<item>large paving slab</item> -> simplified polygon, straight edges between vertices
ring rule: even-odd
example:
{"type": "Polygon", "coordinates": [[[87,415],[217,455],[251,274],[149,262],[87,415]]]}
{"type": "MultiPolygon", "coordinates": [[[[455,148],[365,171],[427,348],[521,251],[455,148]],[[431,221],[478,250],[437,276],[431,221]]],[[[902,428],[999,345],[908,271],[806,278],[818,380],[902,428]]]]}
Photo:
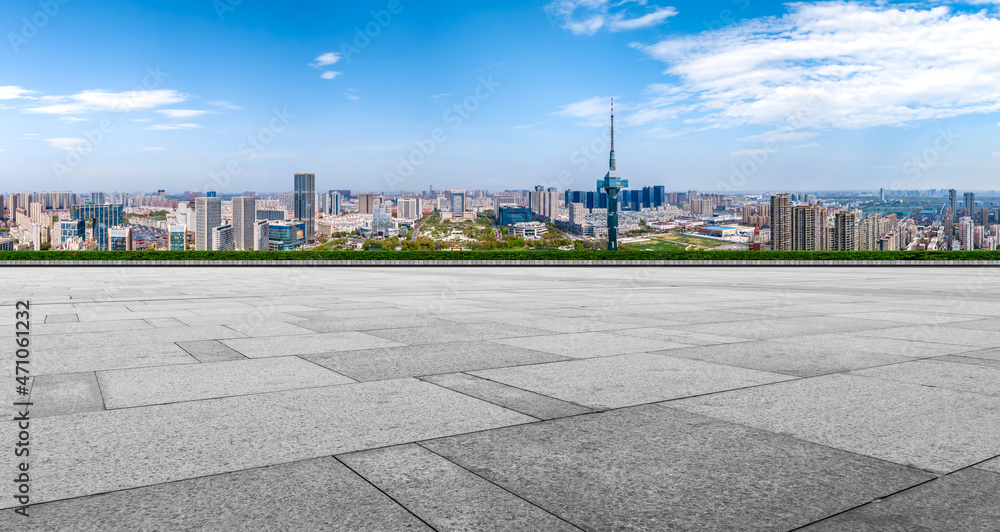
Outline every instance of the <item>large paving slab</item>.
{"type": "Polygon", "coordinates": [[[535,350],[572,358],[583,358],[602,357],[633,353],[648,352],[688,346],[684,344],[647,338],[621,336],[605,332],[587,332],[585,333],[549,335],[498,340],[498,343],[535,350]]]}
{"type": "Polygon", "coordinates": [[[183,342],[178,342],[175,344],[200,362],[217,362],[235,360],[246,360],[247,358],[238,352],[216,340],[203,340],[205,341],[183,342]]]}
{"type": "Polygon", "coordinates": [[[1000,475],[971,468],[951,474],[804,528],[802,532],[872,532],[895,531],[960,532],[997,530],[1000,519],[1000,475]]]}
{"type": "Polygon", "coordinates": [[[681,358],[699,360],[801,377],[813,376],[912,360],[908,357],[850,350],[846,350],[839,345],[829,344],[801,344],[753,341],[664,351],[660,354],[681,358]]]}
{"type": "Polygon", "coordinates": [[[359,381],[369,381],[467,371],[559,361],[567,358],[538,351],[487,341],[474,342],[456,342],[357,350],[304,356],[308,360],[359,381]]]}
{"type": "Polygon", "coordinates": [[[343,455],[339,457],[346,465],[419,517],[438,531],[520,532],[527,530],[542,530],[556,532],[580,532],[578,528],[494,484],[419,446],[412,444],[343,455]]]}
{"type": "Polygon", "coordinates": [[[413,328],[371,330],[368,334],[401,343],[411,345],[468,341],[504,339],[545,335],[552,332],[543,329],[508,325],[496,323],[473,323],[469,324],[449,323],[450,324],[413,328]]]}
{"type": "Polygon", "coordinates": [[[18,529],[32,531],[127,532],[147,530],[324,530],[348,532],[363,531],[431,531],[429,527],[331,456],[285,464],[37,505],[30,509],[31,517],[16,523],[18,529]]]}
{"type": "Polygon", "coordinates": [[[673,401],[671,407],[739,423],[934,472],[950,472],[1000,454],[1000,398],[977,394],[859,376],[831,375],[750,389],[673,401]]]}
{"type": "Polygon", "coordinates": [[[254,358],[317,354],[353,350],[401,346],[403,344],[360,332],[343,332],[337,333],[298,335],[261,338],[250,338],[223,340],[223,344],[249,358],[254,358]]]}
{"type": "Polygon", "coordinates": [[[355,381],[297,357],[276,357],[270,358],[151,368],[142,368],[99,372],[97,376],[108,409],[122,408],[207,399],[353,383],[355,381]]]}
{"type": "Polygon", "coordinates": [[[890,321],[869,319],[841,318],[829,316],[812,316],[797,318],[778,318],[749,321],[734,321],[684,326],[676,329],[703,334],[720,334],[723,330],[725,335],[750,339],[763,340],[802,336],[812,334],[836,333],[897,327],[902,323],[890,321]]]}
{"type": "Polygon", "coordinates": [[[33,404],[29,410],[31,418],[38,418],[105,410],[105,403],[98,379],[93,372],[85,372],[51,375],[41,375],[31,379],[31,387],[30,400],[33,404]]]}
{"type": "Polygon", "coordinates": [[[986,367],[970,364],[955,363],[936,359],[931,360],[920,360],[874,368],[853,371],[852,374],[889,380],[984,394],[1000,397],[1000,368],[986,367]]]}
{"type": "Polygon", "coordinates": [[[435,440],[422,444],[432,451],[585,530],[669,530],[724,531],[788,530],[860,505],[880,495],[904,489],[932,478],[928,473],[771,433],[653,405],[435,440]]]}
{"type": "Polygon", "coordinates": [[[793,378],[789,376],[692,360],[674,358],[657,354],[638,353],[634,354],[471,372],[473,375],[569,402],[595,408],[617,408],[776,382],[793,378]]]}
{"type": "MultiPolygon", "coordinates": [[[[43,502],[180,480],[281,463],[535,421],[535,419],[413,378],[225,398],[44,418],[32,423],[34,442],[32,467],[47,473],[33,482],[34,501],[43,502]]],[[[12,433],[14,421],[2,421],[0,429],[12,433]]],[[[12,507],[13,499],[0,500],[0,508],[12,507]]]]}
{"type": "Polygon", "coordinates": [[[589,413],[595,411],[589,408],[556,399],[464,373],[454,373],[422,377],[421,380],[433,383],[539,419],[552,419],[589,413]]]}

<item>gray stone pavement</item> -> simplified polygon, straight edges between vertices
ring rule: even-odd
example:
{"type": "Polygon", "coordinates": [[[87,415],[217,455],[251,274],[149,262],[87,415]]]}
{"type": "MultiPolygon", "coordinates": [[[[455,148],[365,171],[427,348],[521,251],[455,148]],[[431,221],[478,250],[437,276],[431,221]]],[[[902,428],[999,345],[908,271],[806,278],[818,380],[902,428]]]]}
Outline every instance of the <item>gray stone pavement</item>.
{"type": "Polygon", "coordinates": [[[13,347],[3,349],[1,452],[0,530],[464,530],[571,531],[998,530],[1000,497],[1000,268],[565,268],[86,268],[0,268],[0,337],[13,346],[16,301],[31,300],[31,518],[13,514],[14,412],[13,347]]]}

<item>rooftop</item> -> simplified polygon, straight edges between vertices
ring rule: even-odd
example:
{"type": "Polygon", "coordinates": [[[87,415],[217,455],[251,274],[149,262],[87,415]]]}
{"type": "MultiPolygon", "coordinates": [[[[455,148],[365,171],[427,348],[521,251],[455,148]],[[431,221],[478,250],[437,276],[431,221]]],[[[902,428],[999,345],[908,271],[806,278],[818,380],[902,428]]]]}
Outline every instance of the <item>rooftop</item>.
{"type": "MultiPolygon", "coordinates": [[[[339,530],[762,530],[920,530],[988,530],[1000,519],[1000,331],[1000,271],[983,268],[350,268],[90,268],[5,268],[0,286],[0,327],[13,337],[16,300],[31,300],[31,402],[31,519],[4,510],[0,521],[28,530],[248,529],[339,530]]],[[[0,421],[5,438],[15,433],[13,421],[0,421]]]]}

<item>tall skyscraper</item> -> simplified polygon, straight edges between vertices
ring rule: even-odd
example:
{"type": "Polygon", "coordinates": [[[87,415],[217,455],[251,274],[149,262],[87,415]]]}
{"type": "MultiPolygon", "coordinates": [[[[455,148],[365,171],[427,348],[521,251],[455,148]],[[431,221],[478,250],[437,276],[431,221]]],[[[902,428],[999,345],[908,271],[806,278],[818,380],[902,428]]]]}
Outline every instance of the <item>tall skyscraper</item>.
{"type": "Polygon", "coordinates": [[[106,203],[105,194],[104,192],[91,192],[91,203],[98,205],[102,205],[106,203]]]}
{"type": "Polygon", "coordinates": [[[398,203],[397,217],[402,220],[412,221],[420,218],[420,202],[419,198],[413,197],[408,198],[401,198],[398,203]]]}
{"type": "Polygon", "coordinates": [[[302,173],[294,175],[294,220],[305,224],[305,242],[310,243],[314,242],[315,223],[314,221],[316,210],[315,199],[315,175],[308,173],[302,173]]]}
{"type": "Polygon", "coordinates": [[[466,193],[463,191],[452,191],[451,213],[456,214],[463,214],[467,210],[466,199],[466,193]]]}
{"type": "Polygon", "coordinates": [[[363,214],[373,214],[375,206],[375,201],[373,193],[362,193],[358,195],[358,213],[363,214]]]}
{"type": "Polygon", "coordinates": [[[200,197],[196,199],[196,217],[195,250],[202,251],[208,251],[213,249],[212,237],[214,229],[222,225],[221,208],[221,198],[215,197],[200,197]]]}
{"type": "Polygon", "coordinates": [[[958,210],[957,195],[957,191],[954,189],[949,189],[949,201],[948,205],[951,210],[951,216],[953,217],[957,216],[958,210]]]}
{"type": "Polygon", "coordinates": [[[343,200],[343,196],[337,191],[331,191],[328,194],[327,204],[328,208],[327,214],[331,214],[338,217],[341,213],[343,206],[342,204],[343,200]]]}
{"type": "Polygon", "coordinates": [[[772,249],[780,251],[792,250],[792,220],[791,197],[787,194],[779,194],[771,197],[771,202],[770,213],[771,219],[772,249]]]}
{"type": "Polygon", "coordinates": [[[256,201],[254,197],[239,196],[232,198],[232,221],[234,250],[254,250],[253,230],[256,219],[256,201]]]}
{"type": "Polygon", "coordinates": [[[614,127],[613,98],[612,100],[611,123],[611,147],[609,159],[609,170],[604,179],[597,182],[598,190],[602,190],[608,195],[608,219],[607,223],[608,239],[607,249],[610,251],[618,251],[618,245],[617,233],[618,227],[618,195],[622,188],[628,188],[628,181],[617,176],[615,155],[614,148],[614,127]]]}
{"type": "Polygon", "coordinates": [[[975,212],[974,208],[975,202],[975,194],[972,192],[966,192],[964,195],[963,212],[963,216],[968,217],[974,216],[975,212]]]}

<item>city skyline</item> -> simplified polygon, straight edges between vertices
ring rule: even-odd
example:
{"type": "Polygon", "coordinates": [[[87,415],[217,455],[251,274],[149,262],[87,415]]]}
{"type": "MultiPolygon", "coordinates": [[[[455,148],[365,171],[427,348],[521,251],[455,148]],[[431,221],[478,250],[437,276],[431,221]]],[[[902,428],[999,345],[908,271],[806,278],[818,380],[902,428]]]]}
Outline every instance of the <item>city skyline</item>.
{"type": "Polygon", "coordinates": [[[169,10],[107,2],[59,5],[53,14],[38,16],[36,3],[0,6],[2,18],[13,22],[1,57],[7,74],[0,81],[2,179],[7,190],[155,190],[170,182],[180,190],[217,189],[228,196],[246,190],[285,190],[272,185],[305,168],[316,175],[322,188],[385,191],[437,189],[529,189],[538,182],[561,189],[585,189],[602,176],[610,141],[607,114],[612,96],[619,108],[617,149],[633,187],[662,184],[677,190],[854,190],[951,188],[992,191],[1000,159],[995,139],[1000,129],[1000,75],[995,36],[1000,29],[997,3],[977,1],[915,4],[842,2],[786,5],[770,2],[623,2],[568,0],[477,5],[388,2],[320,6],[304,3],[285,9],[226,1],[172,3],[169,10]],[[178,39],[185,28],[202,36],[198,45],[178,39]]]}

